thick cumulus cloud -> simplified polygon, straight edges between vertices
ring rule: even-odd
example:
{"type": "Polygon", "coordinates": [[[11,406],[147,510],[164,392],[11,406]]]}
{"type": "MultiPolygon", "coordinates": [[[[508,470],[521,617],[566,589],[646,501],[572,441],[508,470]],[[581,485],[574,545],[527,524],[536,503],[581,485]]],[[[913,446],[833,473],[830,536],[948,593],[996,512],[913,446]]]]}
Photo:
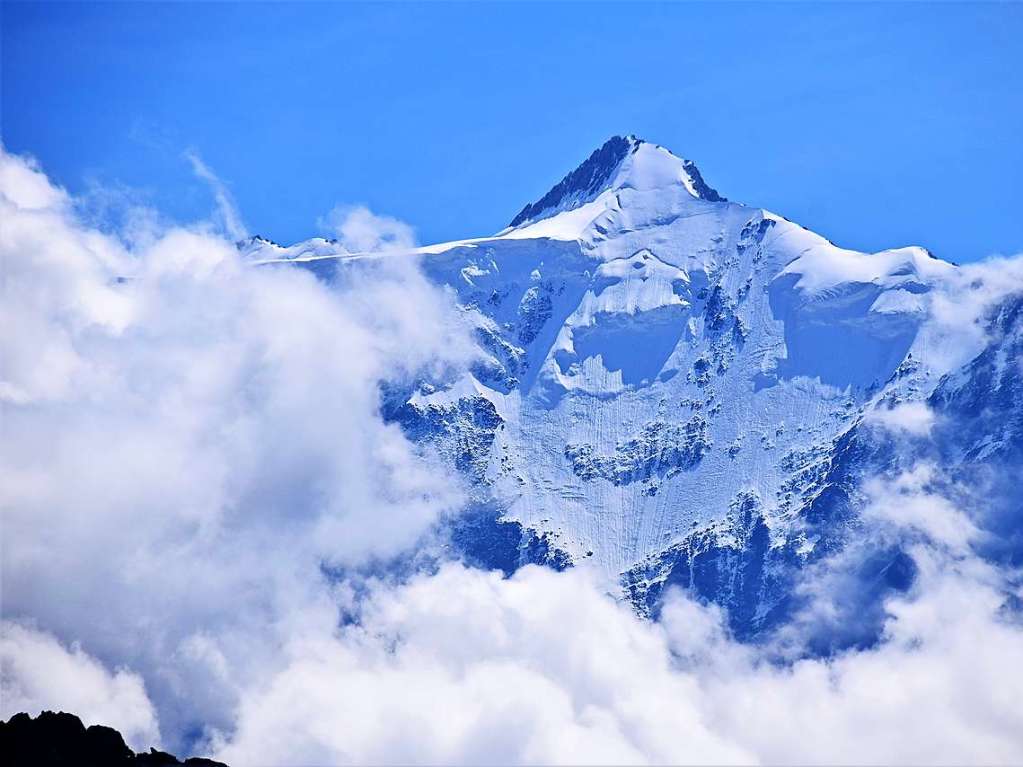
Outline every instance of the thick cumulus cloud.
{"type": "MultiPolygon", "coordinates": [[[[378,413],[378,380],[389,375],[464,365],[474,353],[460,316],[444,293],[428,284],[408,258],[357,264],[330,290],[301,269],[245,267],[232,244],[202,230],[173,229],[152,233],[136,248],[76,222],[73,201],[28,161],[5,153],[0,160],[0,247],[4,266],[0,390],[2,404],[3,616],[26,619],[113,667],[127,666],[142,674],[169,735],[207,724],[228,725],[240,682],[273,662],[277,638],[334,606],[320,566],[394,554],[411,544],[443,512],[460,504],[459,484],[409,445],[396,426],[383,423],[378,413]]],[[[5,661],[4,677],[22,667],[5,661]]]]}
{"type": "MultiPolygon", "coordinates": [[[[75,203],[24,158],[0,155],[0,249],[4,263],[0,364],[3,617],[0,646],[3,712],[61,708],[121,728],[133,745],[208,750],[235,765],[378,763],[1018,763],[1023,757],[1023,632],[1009,603],[1020,594],[1009,574],[972,554],[981,533],[925,464],[865,487],[865,519],[876,536],[901,542],[917,571],[912,589],[885,602],[881,642],[824,659],[786,656],[787,647],[755,647],[733,642],[718,611],[673,594],[657,624],[640,619],[584,567],[561,573],[528,566],[509,579],[452,563],[401,584],[373,580],[354,589],[323,572],[400,552],[462,500],[457,482],[378,416],[379,378],[458,370],[474,357],[460,314],[404,254],[353,260],[330,289],[298,268],[245,266],[231,243],[201,228],[135,232],[127,239],[99,232],[77,220],[75,203]]],[[[350,251],[407,249],[413,238],[407,226],[356,208],[335,214],[335,230],[350,251]]],[[[927,409],[905,408],[877,416],[875,425],[905,439],[926,439],[934,423],[927,409]]],[[[812,610],[841,615],[841,562],[817,581],[812,610]]],[[[977,315],[1002,293],[992,287],[986,304],[949,295],[937,310],[977,315]]]]}
{"type": "Polygon", "coordinates": [[[870,649],[782,665],[765,662],[765,652],[730,640],[719,612],[673,595],[659,624],[640,621],[628,608],[611,600],[584,571],[559,573],[528,566],[509,579],[453,565],[398,589],[380,587],[365,606],[359,624],[335,631],[327,624],[286,646],[287,668],[245,697],[234,734],[220,741],[220,756],[235,763],[421,763],[680,764],[793,763],[878,764],[1017,763],[1023,753],[1023,679],[1015,671],[1023,661],[1023,631],[1003,609],[1010,586],[997,571],[970,554],[968,543],[975,531],[964,514],[943,497],[928,491],[926,470],[871,485],[868,515],[888,534],[915,541],[910,550],[920,575],[912,592],[889,601],[882,643],[870,649]]]}
{"type": "Polygon", "coordinates": [[[500,575],[449,565],[434,576],[418,578],[400,589],[380,588],[365,607],[360,623],[336,634],[326,631],[300,639],[286,650],[292,662],[269,685],[247,698],[240,712],[239,728],[221,755],[238,763],[327,764],[341,763],[612,764],[647,762],[749,762],[753,756],[710,730],[700,709],[697,679],[673,671],[668,636],[660,627],[643,622],[602,593],[586,572],[557,573],[531,565],[505,581],[500,575]]]}

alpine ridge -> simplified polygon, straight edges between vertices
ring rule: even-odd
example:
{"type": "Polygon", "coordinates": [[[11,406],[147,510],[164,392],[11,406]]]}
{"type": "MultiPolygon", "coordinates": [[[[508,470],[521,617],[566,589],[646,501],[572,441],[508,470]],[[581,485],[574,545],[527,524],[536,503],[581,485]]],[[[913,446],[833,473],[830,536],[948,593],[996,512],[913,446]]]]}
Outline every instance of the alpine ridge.
{"type": "MultiPolygon", "coordinates": [[[[537,202],[525,206],[509,225],[513,228],[577,207],[590,201],[603,192],[615,189],[628,183],[628,173],[633,169],[625,166],[627,159],[641,150],[666,151],[630,135],[626,137],[614,136],[592,153],[588,159],[564,178],[537,202]]],[[[712,201],[725,201],[717,192],[705,183],[694,163],[682,159],[682,175],[686,180],[687,187],[695,197],[712,201]]]]}
{"type": "MultiPolygon", "coordinates": [[[[986,343],[1015,344],[1019,312],[1011,308],[958,325],[937,316],[935,308],[963,286],[959,268],[915,246],[869,254],[844,249],[772,212],[726,200],[707,184],[693,163],[630,135],[612,138],[495,236],[421,247],[404,255],[419,259],[430,281],[452,288],[485,358],[458,379],[385,383],[382,409],[410,438],[445,455],[471,485],[472,507],[447,530],[457,549],[472,562],[509,571],[530,562],[562,567],[587,563],[642,614],[656,615],[665,587],[676,584],[725,607],[737,636],[755,639],[781,624],[799,607],[798,573],[844,547],[855,534],[863,501],[857,482],[866,471],[893,471],[924,449],[911,436],[898,450],[880,424],[888,413],[919,404],[948,414],[949,443],[975,440],[935,458],[951,476],[1008,450],[1019,450],[1021,405],[1018,386],[1003,387],[995,411],[1007,430],[996,444],[951,427],[953,411],[976,413],[987,390],[974,382],[999,375],[992,360],[1005,358],[986,343]]],[[[256,243],[249,252],[261,264],[297,264],[330,281],[353,255],[313,240],[285,251],[256,243]]],[[[872,552],[860,574],[875,602],[913,582],[904,552],[893,549],[872,552]]],[[[1018,538],[1018,502],[998,520],[1018,538]]],[[[864,641],[870,627],[841,641],[864,641]]]]}

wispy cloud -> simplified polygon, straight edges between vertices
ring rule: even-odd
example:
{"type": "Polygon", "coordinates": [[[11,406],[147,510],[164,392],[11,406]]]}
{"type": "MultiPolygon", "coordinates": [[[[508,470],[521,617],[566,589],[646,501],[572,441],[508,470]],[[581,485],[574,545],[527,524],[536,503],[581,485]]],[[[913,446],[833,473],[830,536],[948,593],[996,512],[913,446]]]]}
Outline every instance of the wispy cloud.
{"type": "Polygon", "coordinates": [[[319,228],[333,234],[348,251],[361,253],[395,251],[413,249],[416,245],[415,231],[409,224],[392,217],[373,213],[368,207],[360,205],[339,205],[318,221],[319,228]]]}
{"type": "Polygon", "coordinates": [[[220,221],[226,233],[235,241],[243,239],[249,235],[247,231],[232,195],[225,184],[202,159],[196,150],[190,149],[184,153],[184,157],[189,161],[196,176],[208,184],[214,196],[220,221]]]}
{"type": "Polygon", "coordinates": [[[935,422],[934,414],[925,402],[916,401],[900,403],[892,407],[880,407],[870,412],[867,418],[868,422],[879,426],[895,433],[919,437],[924,437],[930,434],[935,422]]]}

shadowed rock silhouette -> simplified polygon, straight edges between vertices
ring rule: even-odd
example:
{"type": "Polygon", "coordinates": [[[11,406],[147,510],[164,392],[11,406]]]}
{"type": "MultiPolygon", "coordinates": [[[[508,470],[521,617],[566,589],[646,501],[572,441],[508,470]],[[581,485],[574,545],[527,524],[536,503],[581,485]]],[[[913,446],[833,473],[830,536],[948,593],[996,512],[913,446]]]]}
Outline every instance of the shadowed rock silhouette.
{"type": "Polygon", "coordinates": [[[86,728],[78,717],[70,713],[45,711],[34,719],[26,713],[17,713],[6,722],[0,721],[0,754],[6,767],[55,767],[69,765],[80,767],[168,767],[174,765],[185,765],[189,767],[228,767],[223,763],[195,756],[182,761],[170,754],[151,748],[149,752],[136,754],[126,745],[120,733],[113,728],[97,725],[86,728]]]}

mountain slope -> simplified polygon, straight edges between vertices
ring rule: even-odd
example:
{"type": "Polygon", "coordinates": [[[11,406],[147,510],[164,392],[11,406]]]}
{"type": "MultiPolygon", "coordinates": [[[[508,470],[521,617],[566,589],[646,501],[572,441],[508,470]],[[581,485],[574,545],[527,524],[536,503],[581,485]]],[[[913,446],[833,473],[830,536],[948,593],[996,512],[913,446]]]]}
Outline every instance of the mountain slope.
{"type": "MultiPolygon", "coordinates": [[[[856,475],[873,451],[864,422],[873,410],[908,402],[950,402],[950,384],[939,381],[982,351],[981,341],[948,350],[947,328],[929,321],[932,298],[953,283],[957,268],[914,246],[868,254],[843,249],[773,213],[725,200],[706,184],[693,163],[633,137],[614,137],[534,204],[527,205],[497,236],[431,246],[415,251],[429,279],[454,289],[487,356],[461,381],[432,381],[392,394],[387,411],[413,439],[439,447],[472,481],[475,504],[526,530],[518,546],[520,564],[534,559],[537,540],[564,561],[591,563],[642,612],[655,612],[665,585],[677,583],[727,607],[737,633],[753,636],[788,610],[795,570],[841,547],[856,513],[856,475]]],[[[322,255],[296,260],[324,276],[352,254],[322,255]]],[[[893,587],[906,586],[896,567],[891,575],[893,587]]]]}

